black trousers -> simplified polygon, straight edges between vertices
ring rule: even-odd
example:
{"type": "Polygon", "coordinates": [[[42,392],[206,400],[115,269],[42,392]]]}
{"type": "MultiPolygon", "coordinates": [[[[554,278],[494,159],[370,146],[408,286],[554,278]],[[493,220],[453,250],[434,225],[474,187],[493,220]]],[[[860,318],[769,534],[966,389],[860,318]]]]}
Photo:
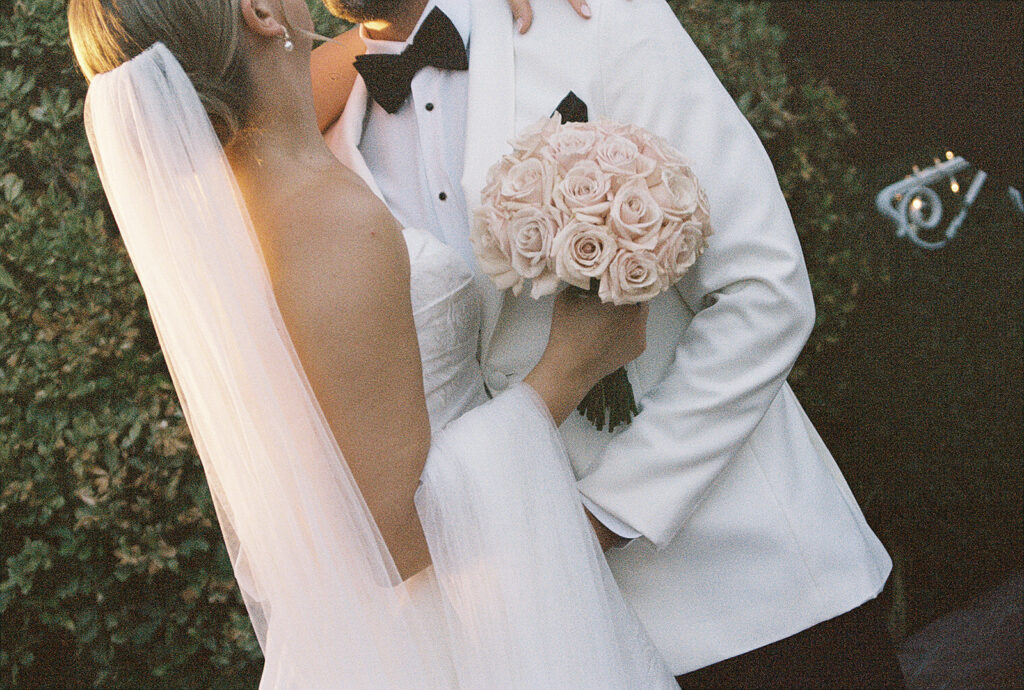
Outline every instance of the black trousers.
{"type": "Polygon", "coordinates": [[[857,689],[905,688],[894,645],[887,629],[885,608],[879,597],[847,613],[772,644],[678,677],[679,687],[687,689],[793,688],[797,689],[828,688],[857,689]]]}

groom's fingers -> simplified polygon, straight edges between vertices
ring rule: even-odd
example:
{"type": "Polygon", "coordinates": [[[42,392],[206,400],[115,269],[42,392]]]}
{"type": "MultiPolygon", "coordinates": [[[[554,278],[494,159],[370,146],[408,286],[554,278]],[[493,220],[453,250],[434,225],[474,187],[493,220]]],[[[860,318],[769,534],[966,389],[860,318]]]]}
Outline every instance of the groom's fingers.
{"type": "Polygon", "coordinates": [[[531,5],[529,0],[508,0],[510,8],[511,8],[517,29],[520,34],[526,33],[532,23],[533,16],[531,5]]]}
{"type": "Polygon", "coordinates": [[[593,15],[590,7],[586,0],[569,0],[570,4],[582,18],[588,19],[593,15]]]}

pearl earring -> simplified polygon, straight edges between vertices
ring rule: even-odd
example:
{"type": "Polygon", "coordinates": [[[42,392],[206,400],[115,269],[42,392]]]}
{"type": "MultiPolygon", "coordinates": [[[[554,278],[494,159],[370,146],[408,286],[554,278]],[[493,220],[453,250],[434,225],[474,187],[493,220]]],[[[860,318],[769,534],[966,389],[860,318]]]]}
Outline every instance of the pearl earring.
{"type": "Polygon", "coordinates": [[[283,39],[283,47],[286,52],[292,52],[294,48],[294,44],[287,29],[288,28],[284,28],[283,39]]]}

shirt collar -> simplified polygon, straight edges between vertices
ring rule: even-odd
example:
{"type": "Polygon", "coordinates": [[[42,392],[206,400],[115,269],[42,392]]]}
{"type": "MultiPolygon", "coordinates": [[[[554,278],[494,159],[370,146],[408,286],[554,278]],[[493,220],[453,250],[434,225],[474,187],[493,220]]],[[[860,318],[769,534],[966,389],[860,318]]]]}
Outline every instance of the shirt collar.
{"type": "Polygon", "coordinates": [[[441,9],[449,18],[461,36],[468,50],[471,23],[470,0],[430,0],[425,7],[408,41],[388,41],[369,38],[363,26],[359,27],[360,37],[366,46],[366,54],[398,54],[402,52],[416,34],[425,18],[434,7],[441,9]]]}

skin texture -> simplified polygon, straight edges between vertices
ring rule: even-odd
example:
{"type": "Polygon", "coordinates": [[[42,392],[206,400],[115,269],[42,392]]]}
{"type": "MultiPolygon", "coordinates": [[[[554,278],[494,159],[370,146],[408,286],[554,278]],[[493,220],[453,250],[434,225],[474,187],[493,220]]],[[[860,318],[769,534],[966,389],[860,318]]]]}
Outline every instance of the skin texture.
{"type": "Polygon", "coordinates": [[[355,23],[391,18],[400,11],[403,6],[410,4],[408,0],[324,0],[325,6],[335,15],[355,23]]]}
{"type": "MultiPolygon", "coordinates": [[[[326,146],[317,125],[310,91],[310,41],[293,35],[294,51],[282,50],[285,18],[290,26],[312,27],[304,0],[242,0],[247,57],[253,81],[255,119],[227,150],[259,238],[280,310],[316,397],[403,577],[409,577],[431,563],[413,500],[430,444],[430,429],[422,383],[422,372],[410,299],[408,254],[399,225],[357,175],[339,163],[326,146]]],[[[645,343],[646,308],[603,305],[596,300],[559,297],[548,348],[528,380],[560,424],[597,380],[641,354],[645,343]]]]}
{"type": "Polygon", "coordinates": [[[318,126],[321,131],[325,131],[341,116],[357,75],[354,65],[355,57],[365,53],[365,46],[359,36],[358,30],[353,29],[342,34],[312,51],[311,61],[313,94],[318,126]]]}

